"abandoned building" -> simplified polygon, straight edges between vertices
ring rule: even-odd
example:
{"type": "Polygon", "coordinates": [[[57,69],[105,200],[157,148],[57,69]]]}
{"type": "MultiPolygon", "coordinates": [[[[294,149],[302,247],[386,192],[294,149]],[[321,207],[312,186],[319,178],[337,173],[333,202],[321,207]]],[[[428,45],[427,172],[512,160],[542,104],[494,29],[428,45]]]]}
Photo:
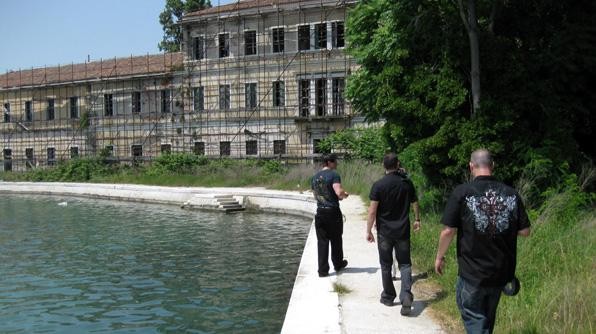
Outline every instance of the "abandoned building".
{"type": "Polygon", "coordinates": [[[182,52],[120,58],[10,72],[0,75],[0,101],[3,114],[0,125],[0,139],[3,150],[1,168],[5,170],[22,170],[53,165],[58,161],[84,156],[105,156],[118,161],[145,160],[170,152],[191,152],[209,157],[253,158],[281,158],[290,161],[310,160],[318,154],[317,143],[334,131],[363,124],[364,120],[352,110],[344,95],[346,79],[357,65],[345,52],[345,18],[356,0],[247,0],[189,13],[179,22],[183,35],[182,52]]]}

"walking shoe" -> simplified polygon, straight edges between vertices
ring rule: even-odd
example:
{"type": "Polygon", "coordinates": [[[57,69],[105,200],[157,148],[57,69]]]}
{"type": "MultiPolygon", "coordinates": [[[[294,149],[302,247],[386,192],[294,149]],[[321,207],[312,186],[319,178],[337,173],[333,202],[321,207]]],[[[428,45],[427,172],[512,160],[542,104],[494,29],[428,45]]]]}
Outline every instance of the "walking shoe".
{"type": "Polygon", "coordinates": [[[404,298],[401,303],[402,305],[401,310],[400,312],[402,316],[406,316],[410,314],[411,313],[411,309],[413,302],[413,298],[412,294],[408,293],[404,298]]]}
{"type": "Polygon", "coordinates": [[[385,304],[383,305],[388,306],[390,307],[394,305],[394,302],[392,301],[381,298],[380,301],[380,303],[385,304]]]}
{"type": "Polygon", "coordinates": [[[345,258],[341,263],[340,266],[336,267],[334,267],[335,271],[338,272],[345,268],[346,266],[347,268],[348,262],[345,258]]]}
{"type": "Polygon", "coordinates": [[[326,273],[319,273],[321,272],[318,273],[319,277],[326,277],[330,274],[326,273]]]}

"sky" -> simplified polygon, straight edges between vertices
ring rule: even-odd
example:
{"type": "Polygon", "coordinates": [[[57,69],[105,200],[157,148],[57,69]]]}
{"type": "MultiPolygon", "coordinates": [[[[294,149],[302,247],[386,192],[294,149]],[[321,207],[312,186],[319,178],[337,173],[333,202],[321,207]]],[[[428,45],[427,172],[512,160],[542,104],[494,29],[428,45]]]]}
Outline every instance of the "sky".
{"type": "MultiPolygon", "coordinates": [[[[164,34],[158,18],[165,5],[165,0],[0,0],[0,74],[10,70],[27,69],[34,67],[52,66],[85,62],[88,58],[92,61],[102,59],[159,53],[158,44],[164,34]]],[[[221,5],[233,2],[235,0],[211,0],[213,5],[221,5]]]]}

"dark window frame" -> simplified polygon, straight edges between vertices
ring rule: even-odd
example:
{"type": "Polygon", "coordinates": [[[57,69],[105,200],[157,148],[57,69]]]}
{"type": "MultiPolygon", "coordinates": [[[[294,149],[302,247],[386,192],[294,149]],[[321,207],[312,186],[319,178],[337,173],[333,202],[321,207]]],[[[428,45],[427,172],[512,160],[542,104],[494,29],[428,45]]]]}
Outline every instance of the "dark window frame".
{"type": "Polygon", "coordinates": [[[171,113],[172,111],[172,93],[171,89],[162,89],[160,92],[160,97],[161,113],[171,113]]]}
{"type": "Polygon", "coordinates": [[[277,80],[272,83],[273,105],[275,107],[281,107],[285,106],[285,82],[282,80],[277,80]]]}
{"type": "Polygon", "coordinates": [[[75,159],[79,158],[79,147],[77,146],[74,146],[70,147],[70,157],[71,159],[75,159]]]}
{"type": "Polygon", "coordinates": [[[253,82],[248,82],[250,83],[245,83],[245,108],[248,109],[252,110],[257,108],[258,104],[258,90],[257,83],[253,82]]]}
{"type": "Polygon", "coordinates": [[[143,156],[143,145],[139,144],[134,144],[132,145],[131,146],[131,156],[134,158],[143,156]]]}
{"type": "Polygon", "coordinates": [[[257,155],[258,153],[258,141],[256,140],[247,140],[245,144],[246,144],[246,155],[257,155]]]}
{"type": "Polygon", "coordinates": [[[33,121],[33,104],[31,100],[27,100],[29,101],[25,101],[25,120],[26,122],[30,122],[33,121]]]}
{"type": "Polygon", "coordinates": [[[205,155],[205,142],[201,141],[196,141],[195,143],[194,141],[193,152],[196,155],[205,155]]]}
{"type": "Polygon", "coordinates": [[[204,105],[204,86],[193,87],[193,110],[196,112],[204,111],[205,110],[204,105]]]}
{"type": "Polygon", "coordinates": [[[205,39],[206,38],[202,35],[193,38],[193,60],[201,60],[206,58],[205,39]]]}
{"type": "Polygon", "coordinates": [[[222,84],[224,85],[219,85],[219,109],[228,111],[231,107],[231,85],[227,84],[222,84]]]}
{"type": "Polygon", "coordinates": [[[310,25],[306,24],[307,25],[299,25],[297,30],[298,36],[297,41],[298,39],[298,50],[301,51],[305,51],[310,50],[311,47],[310,42],[310,25]]]}
{"type": "Polygon", "coordinates": [[[77,119],[80,117],[79,112],[79,97],[77,96],[73,96],[69,98],[69,102],[70,118],[73,119],[77,119]]]}
{"type": "Polygon", "coordinates": [[[33,167],[34,163],[34,148],[25,148],[25,156],[26,160],[25,163],[27,169],[31,169],[33,167]]]}
{"type": "Polygon", "coordinates": [[[325,116],[327,113],[327,78],[316,78],[315,81],[315,112],[316,116],[325,116]]]}
{"type": "Polygon", "coordinates": [[[10,108],[10,104],[9,102],[5,102],[3,105],[3,118],[5,123],[9,123],[11,121],[11,117],[10,112],[11,114],[10,108]]]}
{"type": "Polygon", "coordinates": [[[49,147],[46,149],[47,159],[47,165],[50,166],[54,165],[56,161],[55,148],[53,147],[49,147]]]}
{"type": "Polygon", "coordinates": [[[256,30],[245,30],[244,33],[244,47],[245,45],[244,52],[245,56],[256,55],[257,53],[257,35],[256,30]]]}
{"type": "Polygon", "coordinates": [[[230,156],[231,154],[231,142],[229,141],[220,141],[220,156],[230,156]]]}
{"type": "Polygon", "coordinates": [[[345,95],[344,97],[345,89],[345,78],[332,78],[332,105],[333,115],[343,115],[345,108],[345,95]]]}
{"type": "Polygon", "coordinates": [[[47,104],[46,115],[47,120],[54,120],[55,118],[55,99],[53,98],[51,98],[47,100],[47,104]]]}
{"type": "Polygon", "coordinates": [[[275,53],[283,53],[285,50],[285,28],[283,27],[275,27],[277,28],[272,28],[272,52],[275,53]]]}
{"type": "Polygon", "coordinates": [[[161,154],[171,154],[172,152],[172,145],[170,144],[161,144],[160,146],[160,150],[161,154]]]}
{"type": "Polygon", "coordinates": [[[332,23],[332,48],[341,48],[345,47],[345,25],[343,21],[335,21],[333,22],[332,23]]]}
{"type": "Polygon", "coordinates": [[[131,93],[131,111],[134,115],[136,113],[141,113],[141,92],[137,91],[131,93]]]}
{"type": "Polygon", "coordinates": [[[308,117],[310,114],[310,80],[304,80],[304,79],[299,81],[299,112],[301,117],[308,117]]]}
{"type": "Polygon", "coordinates": [[[274,140],[273,143],[273,149],[274,155],[282,155],[286,154],[286,140],[274,140]]]}
{"type": "Polygon", "coordinates": [[[113,94],[104,94],[104,116],[109,117],[113,116],[114,114],[113,94]]]}
{"type": "Polygon", "coordinates": [[[219,33],[218,36],[218,42],[219,58],[224,58],[229,57],[230,53],[229,51],[230,49],[230,38],[229,33],[219,33]]]}
{"type": "Polygon", "coordinates": [[[316,49],[326,49],[327,47],[327,23],[325,22],[321,22],[323,23],[319,23],[315,24],[314,29],[314,38],[315,36],[314,47],[316,49]]]}

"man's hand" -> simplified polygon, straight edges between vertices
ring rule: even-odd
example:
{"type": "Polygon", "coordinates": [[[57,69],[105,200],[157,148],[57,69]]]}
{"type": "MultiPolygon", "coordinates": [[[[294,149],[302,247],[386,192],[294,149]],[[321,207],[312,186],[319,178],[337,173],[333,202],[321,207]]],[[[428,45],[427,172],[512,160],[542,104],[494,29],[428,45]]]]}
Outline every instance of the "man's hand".
{"type": "Polygon", "coordinates": [[[436,258],[435,263],[435,271],[438,275],[442,275],[445,263],[445,258],[443,257],[439,257],[441,258],[436,258]]]}
{"type": "Polygon", "coordinates": [[[366,240],[370,243],[374,243],[375,241],[375,239],[373,233],[370,231],[368,231],[366,236],[366,240]]]}
{"type": "Polygon", "coordinates": [[[419,231],[421,227],[421,223],[420,220],[416,220],[413,225],[414,229],[415,232],[419,231]]]}

